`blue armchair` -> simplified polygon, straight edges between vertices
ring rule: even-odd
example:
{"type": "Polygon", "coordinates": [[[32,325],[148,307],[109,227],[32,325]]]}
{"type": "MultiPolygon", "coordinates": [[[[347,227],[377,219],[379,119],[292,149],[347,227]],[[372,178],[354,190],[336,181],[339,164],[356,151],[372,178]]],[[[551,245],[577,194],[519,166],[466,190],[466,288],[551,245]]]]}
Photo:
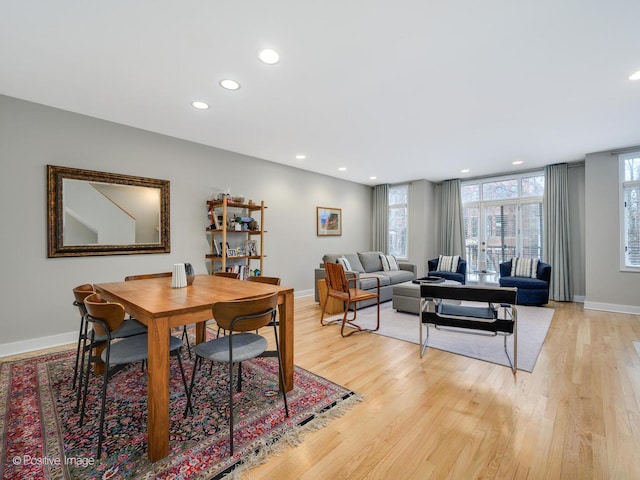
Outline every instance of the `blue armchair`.
{"type": "Polygon", "coordinates": [[[521,305],[532,305],[539,306],[548,303],[549,297],[549,286],[551,274],[551,265],[542,262],[538,262],[536,278],[511,276],[512,264],[512,260],[500,264],[500,272],[499,285],[503,287],[518,287],[516,304],[521,305]]]}
{"type": "Polygon", "coordinates": [[[457,268],[456,272],[439,271],[437,270],[439,259],[440,258],[436,258],[428,261],[428,276],[434,276],[460,282],[463,286],[466,282],[466,274],[467,262],[461,258],[459,259],[457,268]]]}

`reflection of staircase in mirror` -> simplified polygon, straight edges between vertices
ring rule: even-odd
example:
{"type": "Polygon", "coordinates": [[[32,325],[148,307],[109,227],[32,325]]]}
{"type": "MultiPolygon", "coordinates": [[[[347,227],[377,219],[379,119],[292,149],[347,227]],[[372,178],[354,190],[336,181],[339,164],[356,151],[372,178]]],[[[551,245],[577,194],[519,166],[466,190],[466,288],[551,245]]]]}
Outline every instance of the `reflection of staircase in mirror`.
{"type": "Polygon", "coordinates": [[[64,225],[64,230],[65,234],[64,243],[66,245],[93,245],[98,244],[98,232],[75,214],[76,213],[68,209],[65,210],[64,225]]]}
{"type": "Polygon", "coordinates": [[[89,245],[94,244],[107,245],[132,244],[136,243],[136,220],[108,196],[91,183],[66,179],[64,184],[65,210],[64,245],[89,245]]]}

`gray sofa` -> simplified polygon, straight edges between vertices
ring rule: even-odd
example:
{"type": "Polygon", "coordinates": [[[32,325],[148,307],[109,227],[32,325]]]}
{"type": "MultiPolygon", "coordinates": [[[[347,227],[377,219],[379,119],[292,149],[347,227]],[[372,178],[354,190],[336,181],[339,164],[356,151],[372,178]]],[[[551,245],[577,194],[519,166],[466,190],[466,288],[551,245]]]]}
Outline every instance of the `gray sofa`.
{"type": "MultiPolygon", "coordinates": [[[[319,279],[324,279],[325,275],[324,262],[336,263],[337,259],[344,256],[348,261],[352,269],[346,272],[348,277],[351,276],[360,279],[360,277],[368,277],[357,281],[357,288],[365,290],[375,290],[377,286],[376,279],[370,277],[376,277],[380,279],[380,303],[392,300],[392,290],[394,285],[416,279],[417,272],[417,268],[415,264],[405,263],[398,261],[399,270],[391,271],[384,271],[382,265],[380,258],[381,252],[355,252],[357,253],[333,254],[324,254],[320,268],[315,269],[314,287],[315,289],[315,301],[319,302],[318,288],[317,285],[319,279]]],[[[375,299],[370,301],[358,302],[356,307],[359,308],[375,304],[375,299]]]]}

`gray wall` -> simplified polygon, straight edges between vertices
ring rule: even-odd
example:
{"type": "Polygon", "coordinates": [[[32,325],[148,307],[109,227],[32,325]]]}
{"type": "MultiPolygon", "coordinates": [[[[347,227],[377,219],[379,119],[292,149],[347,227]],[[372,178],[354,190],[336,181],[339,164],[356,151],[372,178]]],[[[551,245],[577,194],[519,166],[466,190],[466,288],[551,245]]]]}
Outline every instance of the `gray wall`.
{"type": "Polygon", "coordinates": [[[265,274],[282,277],[283,284],[293,286],[298,296],[311,294],[313,290],[313,272],[325,252],[366,250],[371,246],[372,188],[365,186],[149,132],[0,95],[0,201],[2,212],[0,248],[3,268],[1,288],[2,312],[2,335],[0,339],[0,356],[25,349],[72,341],[77,332],[79,315],[72,305],[72,288],[79,284],[118,281],[126,275],[171,270],[173,263],[191,262],[198,273],[207,273],[205,255],[208,251],[206,200],[212,198],[216,190],[229,188],[232,194],[241,194],[256,201],[264,200],[268,208],[265,217],[265,274]],[[62,258],[47,259],[46,204],[46,164],[165,179],[171,181],[171,254],[62,258]],[[339,207],[343,214],[343,235],[339,237],[316,237],[316,206],[339,207]]]}
{"type": "Polygon", "coordinates": [[[620,271],[620,228],[618,156],[607,152],[587,154],[585,161],[585,208],[586,212],[585,239],[586,263],[585,267],[586,285],[586,293],[585,308],[636,313],[640,313],[640,272],[620,271]]]}

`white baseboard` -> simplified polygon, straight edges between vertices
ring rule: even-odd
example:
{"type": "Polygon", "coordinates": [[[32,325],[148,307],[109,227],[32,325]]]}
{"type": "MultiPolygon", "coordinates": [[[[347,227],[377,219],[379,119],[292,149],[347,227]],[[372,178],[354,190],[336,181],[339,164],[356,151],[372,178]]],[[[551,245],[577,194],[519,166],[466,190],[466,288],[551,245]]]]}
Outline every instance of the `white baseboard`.
{"type": "Polygon", "coordinates": [[[10,343],[0,344],[0,357],[13,355],[31,352],[36,350],[49,348],[69,344],[77,344],[78,336],[78,332],[69,332],[66,333],[32,339],[10,343]]]}
{"type": "Polygon", "coordinates": [[[315,291],[312,289],[309,290],[297,291],[294,292],[294,298],[301,298],[315,295],[315,291]]]}
{"type": "Polygon", "coordinates": [[[597,302],[585,301],[584,304],[584,309],[593,310],[597,310],[618,313],[631,314],[640,315],[640,307],[638,306],[621,305],[604,303],[597,302]]]}

